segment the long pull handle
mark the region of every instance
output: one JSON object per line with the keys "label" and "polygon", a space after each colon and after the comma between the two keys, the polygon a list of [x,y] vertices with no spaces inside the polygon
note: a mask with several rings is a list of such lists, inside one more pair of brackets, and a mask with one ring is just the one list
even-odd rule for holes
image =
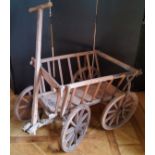
{"label": "long pull handle", "polygon": [[31,13],[32,12],[38,11],[40,9],[44,10],[45,9],[51,8],[53,5],[53,3],[52,2],[48,2],[43,4],[42,4],[29,8],[29,10],[27,10]]}
{"label": "long pull handle", "polygon": [[37,13],[37,26],[36,43],[36,47],[35,56],[36,60],[35,65],[34,82],[33,98],[32,109],[32,117],[31,122],[34,126],[35,123],[37,123],[38,115],[38,95],[40,82],[40,78],[39,73],[40,75],[41,60],[41,56],[42,40],[42,36],[43,20],[43,9],[39,9]]}

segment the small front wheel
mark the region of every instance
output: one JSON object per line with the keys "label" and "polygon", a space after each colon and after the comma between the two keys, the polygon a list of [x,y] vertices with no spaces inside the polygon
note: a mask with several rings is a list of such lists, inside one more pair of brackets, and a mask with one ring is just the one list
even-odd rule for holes
{"label": "small front wheel", "polygon": [[64,125],[61,134],[61,147],[63,151],[68,152],[69,152],[75,149],[80,143],[86,133],[90,120],[91,113],[90,110],[89,106],[81,104],[73,109],[64,123]]}

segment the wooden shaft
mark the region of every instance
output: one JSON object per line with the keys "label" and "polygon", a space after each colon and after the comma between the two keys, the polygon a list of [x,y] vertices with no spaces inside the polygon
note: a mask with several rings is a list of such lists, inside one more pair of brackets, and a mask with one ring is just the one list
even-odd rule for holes
{"label": "wooden shaft", "polygon": [[48,2],[43,4],[42,4],[29,8],[29,10],[27,11],[31,12],[29,13],[37,11],[41,9],[41,10],[45,9],[50,8],[54,5],[53,4],[52,2]]}
{"label": "wooden shaft", "polygon": [[39,89],[38,85],[39,79],[39,75],[41,64],[41,55],[42,39],[42,35],[43,19],[43,11],[44,10],[40,9],[38,11],[37,17],[38,15],[37,22],[37,28],[36,43],[36,51],[35,55],[36,59],[35,64],[34,82],[34,88],[32,108],[32,118],[31,122],[33,125],[37,122],[38,114],[38,93]]}
{"label": "wooden shaft", "polygon": [[[51,45],[52,57],[56,56],[55,55],[55,53],[54,50],[55,52],[54,46],[53,33],[53,27],[51,23],[50,22],[50,26],[51,38]],[[53,60],[52,64],[53,72],[53,76],[56,77],[55,66],[55,62]]]}
{"label": "wooden shaft", "polygon": [[[49,60],[47,63],[48,72],[50,75],[51,77],[52,75],[51,70],[51,66]],[[52,92],[53,90],[52,85],[51,87]]]}
{"label": "wooden shaft", "polygon": [[[98,0],[96,0],[96,11],[95,9],[96,12],[95,17],[94,28],[93,41],[93,51],[95,51],[96,43],[96,24],[97,20],[98,6]],[[94,58],[93,57],[93,59],[94,59]]]}

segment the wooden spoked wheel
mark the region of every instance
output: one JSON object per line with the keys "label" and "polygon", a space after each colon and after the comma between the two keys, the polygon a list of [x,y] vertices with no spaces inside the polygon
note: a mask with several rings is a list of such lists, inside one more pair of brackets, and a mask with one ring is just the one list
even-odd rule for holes
{"label": "wooden spoked wheel", "polygon": [[101,123],[103,128],[107,130],[111,130],[120,127],[126,123],[132,116],[135,112],[138,104],[138,99],[135,93],[133,93],[129,92],[131,93],[120,95],[122,96],[116,97],[105,107],[105,108],[102,115]]}
{"label": "wooden spoked wheel", "polygon": [[68,152],[69,152],[75,149],[76,146],[80,143],[84,136],[87,130],[89,123],[91,114],[90,109],[87,105],[80,105],[73,109],[73,110],[68,117],[64,123],[64,125],[61,134],[61,147],[63,151]]}
{"label": "wooden spoked wheel", "polygon": [[[75,73],[73,78],[74,82],[79,81],[90,79],[89,75],[89,71],[88,67],[83,67],[81,70],[80,72],[80,70]],[[98,70],[96,68],[92,67],[90,67],[90,71],[92,75],[92,78],[96,78],[100,76],[98,75],[100,75]]]}
{"label": "wooden spoked wheel", "polygon": [[33,86],[28,86],[30,87],[25,88],[19,95],[15,103],[15,108],[14,110],[16,118],[21,121],[22,120],[29,120],[31,117],[32,99],[33,101]]}

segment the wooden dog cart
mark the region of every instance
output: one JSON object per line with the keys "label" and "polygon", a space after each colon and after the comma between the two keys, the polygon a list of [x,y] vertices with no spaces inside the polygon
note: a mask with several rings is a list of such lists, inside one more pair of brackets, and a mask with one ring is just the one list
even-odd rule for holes
{"label": "wooden dog cart", "polygon": [[[120,127],[130,119],[134,113],[136,109],[138,101],[137,97],[134,93],[130,92],[131,82],[137,76],[141,74],[141,71],[134,68],[96,49],[95,50],[95,45],[92,51],[88,51],[46,58],[41,59],[41,54],[43,18],[43,13],[44,9],[50,8],[54,5],[50,2],[29,9],[29,12],[37,12],[38,17],[37,20],[36,52],[35,58],[31,58],[31,65],[33,65],[35,69],[34,80],[34,85],[26,88],[19,94],[15,104],[15,114],[18,120],[31,120],[24,126],[23,130],[31,134],[36,134],[37,129],[45,125],[52,123],[57,116],[62,119],[62,130],[60,139],[62,151],[68,152],[73,150],[81,141],[86,133],[90,121],[91,113],[90,106],[100,103],[105,104],[101,120],[102,127],[107,130],[111,130]],[[124,72],[116,74],[103,76],[101,72],[103,67],[100,62],[108,61],[124,69]],[[66,82],[65,80],[67,76],[69,80]],[[62,67],[66,66],[65,71]],[[96,24],[95,26],[95,32],[96,30]]]}

